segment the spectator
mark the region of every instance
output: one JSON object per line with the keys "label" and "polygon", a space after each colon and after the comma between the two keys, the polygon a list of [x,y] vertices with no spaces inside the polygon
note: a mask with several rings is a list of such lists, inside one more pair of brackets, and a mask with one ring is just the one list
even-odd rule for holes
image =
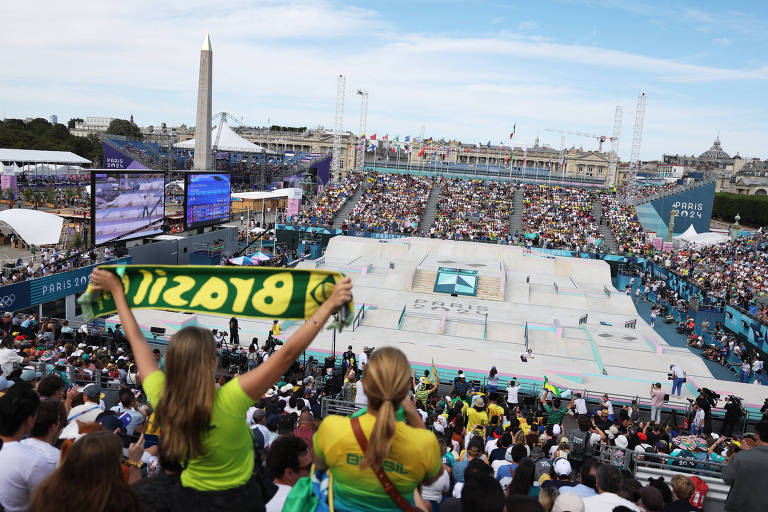
{"label": "spectator", "polygon": [[504,509],[505,501],[505,497],[503,492],[496,481],[488,473],[478,473],[467,480],[462,490],[461,497],[462,512],[496,512]]}
{"label": "spectator", "polygon": [[165,371],[165,359],[162,355],[160,350],[156,348],[154,349],[153,350],[153,356],[155,359],[157,363],[158,367],[161,371]]}
{"label": "spectator", "polygon": [[597,471],[600,465],[598,459],[592,457],[588,457],[581,466],[579,477],[580,481],[576,486],[566,486],[560,487],[561,494],[572,493],[579,495],[581,498],[585,498],[596,495],[596,479]]}
{"label": "spectator", "polygon": [[309,475],[312,464],[312,459],[307,444],[303,439],[290,435],[285,435],[277,438],[270,446],[267,452],[267,465],[274,478],[274,483],[278,489],[266,505],[266,512],[280,512],[291,489],[298,479]]}
{"label": "spectator", "polygon": [[140,511],[138,498],[125,480],[121,467],[122,443],[119,437],[111,432],[104,431],[88,434],[74,442],[66,457],[61,464],[35,491],[29,507],[29,512],[58,512],[62,510],[81,510],[135,512]]}
{"label": "spectator", "polygon": [[155,408],[155,421],[162,433],[163,448],[172,460],[183,461],[186,466],[181,475],[182,492],[178,493],[177,506],[188,509],[222,507],[237,511],[246,507],[261,508],[263,504],[260,488],[252,477],[254,472],[253,439],[244,418],[247,410],[297,359],[308,346],[334,310],[351,300],[351,281],[347,278],[337,283],[330,296],[310,318],[285,343],[281,350],[258,368],[232,379],[217,390],[213,377],[216,358],[216,347],[210,331],[195,327],[184,328],[173,335],[166,353],[166,373],[160,372],[155,359],[128,305],[120,279],[110,271],[98,269],[91,274],[91,284],[95,290],[109,291],[114,298],[121,321],[125,328],[149,401]]}
{"label": "spectator", "polygon": [[661,387],[661,383],[657,382],[651,386],[650,394],[651,400],[651,415],[650,422],[661,423],[661,414],[663,406],[662,406],[665,394]]}
{"label": "spectator", "polygon": [[546,399],[550,389],[546,389],[541,399],[541,402],[547,416],[546,422],[547,426],[558,424],[562,422],[562,419],[569,409],[573,407],[574,396],[572,394],[570,403],[566,406],[561,406],[561,397],[555,396],[552,400],[552,404],[547,403]]}
{"label": "spectator", "polygon": [[556,499],[552,508],[552,512],[584,512],[584,504],[581,497],[572,493],[561,493]]}
{"label": "spectator", "polygon": [[542,489],[552,487],[559,490],[563,487],[575,487],[577,484],[571,480],[572,467],[566,458],[557,458],[553,465],[553,470],[555,479],[546,480],[542,485]]}
{"label": "spectator", "polygon": [[103,412],[100,406],[100,389],[98,385],[94,384],[88,384],[82,390],[82,394],[85,401],[82,405],[75,406],[70,411],[67,419],[68,423],[63,432],[64,437],[72,438],[72,432],[77,433],[77,422],[93,422]]}
{"label": "spectator", "polygon": [[[689,500],[693,494],[695,489],[691,479],[683,475],[674,475],[671,480],[671,485],[673,493],[674,501],[664,507],[663,512],[695,512],[700,510],[690,504]],[[749,509],[740,509],[744,511]]]}
{"label": "spectator", "polygon": [[517,494],[510,494],[506,499],[506,509],[508,512],[512,511],[517,512],[544,512],[544,509],[536,498],[524,496]]}
{"label": "spectator", "polygon": [[478,436],[473,436],[467,445],[466,452],[466,459],[460,461],[455,464],[452,473],[453,481],[463,483],[464,481],[464,474],[467,467],[471,461],[477,459],[484,460],[484,453],[483,455],[484,447],[482,437]]}
{"label": "spectator", "polygon": [[9,377],[13,370],[13,366],[15,363],[20,364],[24,364],[30,360],[30,357],[20,356],[14,347],[14,338],[11,336],[4,336],[0,345],[0,370],[4,376]]}
{"label": "spectator", "polygon": [[292,433],[297,437],[303,439],[306,443],[311,451],[313,447],[312,439],[314,434],[314,417],[312,412],[306,407],[300,414],[298,422],[298,428]]}
{"label": "spectator", "polygon": [[[420,416],[407,396],[411,387],[411,369],[405,354],[391,346],[375,350],[369,359],[368,368],[363,377],[369,402],[368,408],[357,412],[351,418],[330,415],[323,420],[314,438],[314,447],[317,466],[329,468],[334,478],[335,504],[341,510],[371,509],[382,510],[398,510],[398,495],[412,505],[414,490],[420,483],[428,485],[436,481],[442,472],[440,449],[434,434],[426,430]],[[372,470],[383,463],[391,469],[388,473],[396,485],[391,495],[384,492],[383,483]],[[403,418],[408,419],[409,425],[402,423]]]}
{"label": "spectator", "polygon": [[155,475],[140,480],[133,485],[133,489],[139,500],[142,512],[171,512],[173,508],[175,493],[172,491],[180,485],[180,474],[182,470],[182,466],[178,462],[168,459],[165,455],[161,445],[159,446],[158,455],[158,462],[162,470]]}
{"label": "spectator", "polygon": [[617,495],[621,487],[622,478],[621,473],[618,467],[608,464],[602,464],[597,471],[596,485],[598,494],[591,497],[584,498],[585,512],[612,512],[615,507],[620,506],[624,506],[632,511],[639,512],[639,508],[631,502]]}
{"label": "spectator", "polygon": [[60,450],[55,445],[61,431],[66,424],[66,411],[62,402],[54,399],[41,401],[37,410],[35,422],[31,430],[28,438],[22,440],[21,444],[35,452],[38,456],[48,464],[47,471],[42,477],[46,477],[55,470],[59,462]]}
{"label": "spectator", "polygon": [[670,373],[672,374],[673,380],[672,390],[670,395],[674,395],[676,390],[679,398],[682,389],[682,385],[686,379],[686,372],[678,366],[673,364],[674,365],[670,365]]}
{"label": "spectator", "polygon": [[768,510],[768,493],[764,492],[768,485],[768,421],[763,420],[756,424],[754,438],[757,445],[748,450],[743,450],[735,454],[724,468],[723,479],[726,484],[731,485],[731,489],[725,504],[725,511],[736,512],[751,510]]}
{"label": "spectator", "polygon": [[555,487],[544,487],[543,484],[539,496],[539,502],[542,506],[545,512],[551,512],[555,501],[559,495],[559,490]]}
{"label": "spectator", "polygon": [[21,382],[11,387],[0,399],[0,439],[3,443],[0,449],[0,503],[6,512],[15,512],[27,510],[30,498],[35,489],[48,474],[48,462],[29,447],[21,444],[21,440],[28,435],[35,424],[35,417],[40,400],[29,384]]}
{"label": "spectator", "polygon": [[144,415],[138,409],[139,404],[133,391],[126,389],[121,389],[118,395],[119,400],[119,404],[110,409],[119,417],[125,415],[129,420],[125,428],[127,435],[132,436],[136,430],[141,426],[144,421]]}

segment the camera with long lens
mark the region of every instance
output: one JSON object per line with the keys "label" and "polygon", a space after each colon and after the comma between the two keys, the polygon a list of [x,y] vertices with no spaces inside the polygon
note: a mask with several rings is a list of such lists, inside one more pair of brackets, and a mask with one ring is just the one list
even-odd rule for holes
{"label": "camera with long lens", "polygon": [[[375,348],[376,347],[367,347],[367,350],[364,350],[364,353],[369,356],[374,352]],[[768,403],[768,400],[767,401]]]}
{"label": "camera with long lens", "polygon": [[721,395],[707,388],[700,388],[698,391],[710,404],[712,407],[716,407],[717,402],[721,397]]}
{"label": "camera with long lens", "polygon": [[742,406],[743,402],[743,398],[733,395],[728,395],[726,398],[726,403],[732,403],[739,406]]}

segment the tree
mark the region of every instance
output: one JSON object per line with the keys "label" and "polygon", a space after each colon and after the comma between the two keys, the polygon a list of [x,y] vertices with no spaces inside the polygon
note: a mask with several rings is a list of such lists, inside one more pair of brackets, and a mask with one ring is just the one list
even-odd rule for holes
{"label": "tree", "polygon": [[74,128],[77,123],[82,123],[84,120],[81,118],[73,118],[68,121],[67,126],[70,130]]}
{"label": "tree", "polygon": [[119,119],[115,119],[110,124],[106,132],[106,133],[141,139],[143,136],[139,128],[134,124],[127,120]]}

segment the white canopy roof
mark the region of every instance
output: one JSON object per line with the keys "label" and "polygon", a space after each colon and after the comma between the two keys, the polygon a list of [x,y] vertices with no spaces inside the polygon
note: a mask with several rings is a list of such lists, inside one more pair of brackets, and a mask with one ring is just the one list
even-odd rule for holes
{"label": "white canopy roof", "polygon": [[[211,137],[213,150],[252,153],[260,153],[265,150],[267,154],[278,154],[247,140],[236,133],[230,127],[223,118],[219,125],[212,130]],[[174,144],[174,148],[189,149],[194,149],[195,145],[195,139],[191,139],[186,141]]]}
{"label": "white canopy roof", "polygon": [[698,234],[694,228],[692,224],[691,224],[686,231],[681,234],[674,237],[676,239],[683,240],[681,241],[691,242]]}
{"label": "white canopy roof", "polygon": [[302,197],[302,189],[298,188],[284,188],[282,189],[278,189],[271,191],[260,191],[237,193],[230,194],[233,199],[255,200],[272,199],[278,198],[301,199]]}
{"label": "white canopy roof", "polygon": [[28,150],[20,149],[12,149],[0,148],[0,162],[33,163],[72,164],[92,164],[89,160],[71,152],[61,151]]}
{"label": "white canopy roof", "polygon": [[28,244],[33,245],[45,245],[58,244],[60,239],[63,223],[63,218],[57,215],[52,214],[37,210],[23,209],[8,209],[0,212],[0,222],[4,223],[10,227],[22,239]]}

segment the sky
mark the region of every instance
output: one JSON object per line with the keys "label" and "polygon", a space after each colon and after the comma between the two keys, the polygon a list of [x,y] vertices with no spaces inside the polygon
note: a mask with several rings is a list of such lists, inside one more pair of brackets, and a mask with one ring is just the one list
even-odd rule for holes
{"label": "sky", "polygon": [[[322,0],[177,0],[124,2],[37,0],[33,2],[2,2],[0,107],[8,118],[45,117],[56,114],[61,123],[73,117],[100,116],[127,118],[132,114],[139,125],[194,125],[200,48],[205,34],[210,33],[213,50],[213,112],[226,111],[249,127],[269,124],[334,127],[337,75],[346,76],[343,129],[359,132],[361,88],[369,91],[368,134],[418,136],[423,125],[427,137],[508,144],[512,126],[516,126],[515,145],[533,145],[537,136],[541,143],[560,148],[561,134],[546,129],[574,131],[611,136],[616,105],[624,107],[619,153],[623,161],[630,158],[638,94],[648,92],[640,159],[659,159],[662,154],[697,154],[709,148],[718,133],[725,151],[747,157],[768,158],[768,102],[768,3],[760,1],[727,2],[687,1],[561,0],[530,2],[432,0],[365,3]],[[566,134],[565,145],[597,149],[596,140]]]}

